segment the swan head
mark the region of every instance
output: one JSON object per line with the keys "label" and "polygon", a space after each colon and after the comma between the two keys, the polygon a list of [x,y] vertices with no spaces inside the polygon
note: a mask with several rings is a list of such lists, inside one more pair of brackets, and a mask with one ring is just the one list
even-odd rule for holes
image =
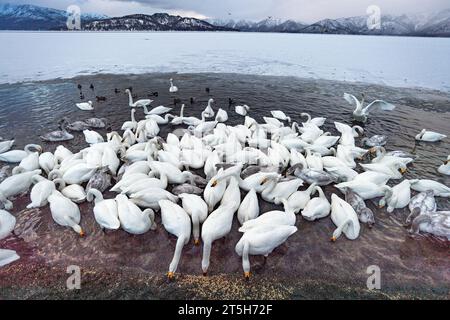
{"label": "swan head", "polygon": [[448,160],[445,160],[443,164],[446,165],[450,163],[450,159],[446,159]]}

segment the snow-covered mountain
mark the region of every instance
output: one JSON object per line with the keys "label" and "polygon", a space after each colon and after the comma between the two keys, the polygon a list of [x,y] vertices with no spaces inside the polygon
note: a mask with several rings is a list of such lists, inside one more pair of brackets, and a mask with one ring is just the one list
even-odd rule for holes
{"label": "snow-covered mountain", "polygon": [[[66,11],[32,5],[0,4],[0,30],[65,30],[68,14]],[[108,16],[97,14],[81,14],[81,20],[82,24],[94,20],[106,18]]]}
{"label": "snow-covered mountain", "polygon": [[212,31],[227,30],[229,29],[219,26],[215,26],[203,20],[187,17],[175,16],[164,13],[158,13],[151,15],[137,14],[98,20],[87,23],[84,27],[85,30],[107,31],[116,30],[136,31],[143,30],[166,31]]}
{"label": "snow-covered mountain", "polygon": [[228,28],[246,32],[298,32],[307,26],[306,24],[292,20],[288,20],[284,21],[279,19],[266,19],[259,21],[240,20],[236,21],[232,20],[208,19],[207,21],[214,25]]}

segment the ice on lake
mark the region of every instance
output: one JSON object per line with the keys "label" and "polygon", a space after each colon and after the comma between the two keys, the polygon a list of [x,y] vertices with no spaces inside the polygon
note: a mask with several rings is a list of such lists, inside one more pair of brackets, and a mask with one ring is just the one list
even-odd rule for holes
{"label": "ice on lake", "polygon": [[214,32],[0,32],[0,83],[63,78],[96,73],[116,73],[179,72],[183,73],[214,72],[293,76],[345,81],[357,81],[403,87],[422,87],[450,91],[450,39],[438,38],[325,35],[259,33]]}

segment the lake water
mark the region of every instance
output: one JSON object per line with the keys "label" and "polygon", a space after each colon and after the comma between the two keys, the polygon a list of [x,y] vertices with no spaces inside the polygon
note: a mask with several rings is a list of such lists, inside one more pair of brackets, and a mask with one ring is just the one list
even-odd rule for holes
{"label": "lake water", "polygon": [[217,32],[140,32],[136,33],[122,32],[0,32],[0,83],[41,80],[97,73],[114,73],[118,74],[160,72],[212,72],[216,73],[227,72],[250,74],[291,76],[346,81],[357,81],[403,87],[422,87],[450,91],[450,38],[429,38],[329,35]]}

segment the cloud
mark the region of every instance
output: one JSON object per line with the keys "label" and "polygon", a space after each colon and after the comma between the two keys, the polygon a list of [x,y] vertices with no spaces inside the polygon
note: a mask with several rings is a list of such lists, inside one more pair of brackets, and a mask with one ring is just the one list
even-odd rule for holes
{"label": "cloud", "polygon": [[[399,14],[438,11],[450,7],[448,0],[320,0],[18,0],[13,3],[27,3],[63,9],[72,4],[79,5],[84,12],[91,12],[102,13],[112,16],[118,16],[127,14],[165,12],[201,18],[209,17],[214,18],[225,18],[259,20],[269,16],[282,19],[292,19],[311,23],[326,18],[335,18],[364,15],[368,6],[374,4],[379,6],[383,14]],[[0,2],[8,2],[8,0],[0,0]]]}

